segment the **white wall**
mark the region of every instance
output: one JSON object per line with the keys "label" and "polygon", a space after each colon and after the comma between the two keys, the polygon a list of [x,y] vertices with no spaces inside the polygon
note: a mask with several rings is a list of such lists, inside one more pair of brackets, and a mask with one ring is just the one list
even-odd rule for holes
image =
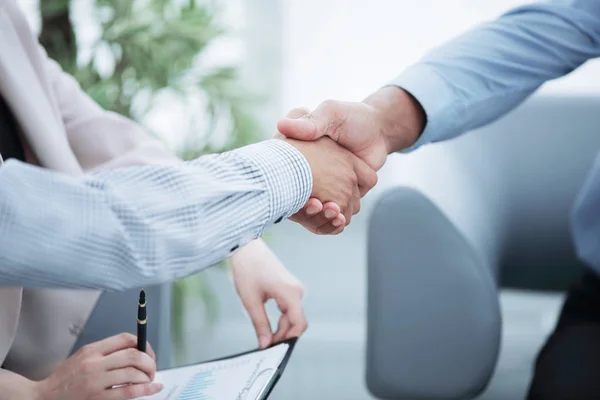
{"label": "white wall", "polygon": [[[417,60],[427,51],[476,24],[496,16],[511,7],[530,2],[525,0],[358,0],[286,0],[285,5],[285,34],[284,107],[289,108],[301,104],[312,108],[327,97],[358,101]],[[553,83],[547,90],[600,91],[600,62],[594,62],[561,82]]]}
{"label": "white wall", "polygon": [[[330,98],[342,100],[360,100],[397,75],[405,68],[418,60],[424,53],[481,22],[492,19],[509,9],[530,2],[526,0],[397,0],[281,0],[284,5],[284,50],[283,91],[281,109],[282,114],[288,109],[299,106],[314,108],[322,101]],[[567,77],[549,83],[542,88],[543,92],[600,93],[600,59],[589,63]],[[376,191],[382,190],[392,184],[412,182],[419,179],[418,171],[410,176],[401,175],[404,156],[392,155],[379,175],[380,181]],[[447,184],[443,190],[456,190]]]}

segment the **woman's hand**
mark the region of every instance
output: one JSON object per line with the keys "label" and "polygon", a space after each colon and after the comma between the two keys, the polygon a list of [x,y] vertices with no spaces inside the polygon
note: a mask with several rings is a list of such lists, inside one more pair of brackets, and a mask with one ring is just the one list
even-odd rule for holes
{"label": "woman's hand", "polygon": [[[231,258],[235,286],[243,304],[253,322],[261,349],[271,344],[288,338],[300,336],[307,328],[307,322],[303,311],[302,302],[305,287],[285,267],[262,240],[257,239],[235,252]],[[282,313],[277,330],[273,335],[264,304],[270,299],[274,299]]]}
{"label": "woman's hand", "polygon": [[162,390],[162,384],[152,383],[156,370],[155,355],[149,344],[147,348],[148,354],[136,350],[137,340],[135,336],[128,333],[123,333],[86,346],[82,348],[62,363],[58,367],[49,377],[37,384],[38,400],[126,400],[155,394]]}

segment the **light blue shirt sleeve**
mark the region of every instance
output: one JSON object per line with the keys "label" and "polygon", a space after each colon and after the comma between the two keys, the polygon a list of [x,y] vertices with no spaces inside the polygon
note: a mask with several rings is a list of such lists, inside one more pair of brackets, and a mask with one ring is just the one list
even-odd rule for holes
{"label": "light blue shirt sleeve", "polygon": [[93,288],[118,290],[161,283],[186,276],[218,262],[229,256],[233,250],[262,235],[266,228],[298,211],[307,201],[312,189],[312,175],[307,160],[295,148],[281,140],[269,140],[222,154],[203,156],[193,161],[174,165],[152,165],[125,167],[102,171],[80,177],[74,177],[12,160],[7,161],[0,169],[0,286]]}
{"label": "light blue shirt sleeve", "polygon": [[600,55],[600,0],[556,0],[537,3],[517,8],[503,15],[494,21],[480,25],[446,44],[430,52],[419,62],[406,70],[390,83],[408,91],[422,104],[427,116],[426,126],[418,141],[407,152],[422,145],[448,139],[491,122],[517,106],[546,81],[566,75],[590,59]]}

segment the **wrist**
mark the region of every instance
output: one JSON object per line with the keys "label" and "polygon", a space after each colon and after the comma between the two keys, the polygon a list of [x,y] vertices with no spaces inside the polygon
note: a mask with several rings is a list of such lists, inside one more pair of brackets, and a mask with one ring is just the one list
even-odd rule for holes
{"label": "wrist", "polygon": [[364,100],[364,103],[372,107],[380,123],[388,154],[402,150],[411,146],[417,141],[425,126],[426,116],[424,109],[416,99],[410,94],[401,88],[394,86],[386,86],[371,95]]}
{"label": "wrist", "polygon": [[[8,398],[38,400],[45,400],[44,391],[42,387],[42,382],[34,381],[4,369],[0,369],[0,386],[4,395]],[[5,398],[1,394],[0,398]]]}
{"label": "wrist", "polygon": [[[289,139],[285,138],[283,140],[275,139],[268,140],[234,150],[233,152],[254,164],[261,173],[268,190],[269,200],[268,220],[269,224],[278,222],[294,214],[304,206],[308,200],[311,192],[313,182],[312,178],[313,174],[309,163],[304,154],[291,144]],[[261,231],[260,236],[265,232]]]}
{"label": "wrist", "polygon": [[33,400],[46,400],[48,399],[45,395],[43,388],[42,382],[32,382],[32,384],[29,390],[29,391],[31,397],[27,397],[32,399]]}

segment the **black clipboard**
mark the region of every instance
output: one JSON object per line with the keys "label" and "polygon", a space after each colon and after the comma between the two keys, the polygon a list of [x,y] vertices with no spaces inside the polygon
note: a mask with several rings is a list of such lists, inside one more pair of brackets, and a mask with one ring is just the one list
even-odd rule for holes
{"label": "black clipboard", "polygon": [[285,355],[277,368],[277,369],[270,381],[266,384],[264,392],[257,400],[267,400],[269,397],[272,391],[282,375],[289,360],[298,338],[295,337],[275,343],[264,349],[260,349],[260,348],[220,358],[213,359],[197,363],[193,363],[175,367],[162,369],[161,371],[163,371],[191,366],[196,366],[208,363],[223,361],[250,354],[260,352],[272,347],[282,344],[288,344],[288,348]]}

